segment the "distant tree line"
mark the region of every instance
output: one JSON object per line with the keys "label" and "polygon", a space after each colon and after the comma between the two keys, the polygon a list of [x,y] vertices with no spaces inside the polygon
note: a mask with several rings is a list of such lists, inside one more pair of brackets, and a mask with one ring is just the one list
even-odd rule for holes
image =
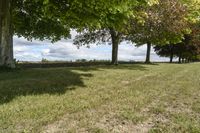
{"label": "distant tree line", "polygon": [[174,57],[178,58],[178,62],[181,63],[197,61],[200,61],[200,25],[198,24],[194,24],[196,25],[192,25],[191,30],[192,30],[190,34],[186,34],[183,39],[182,42],[176,44],[172,44],[157,46],[154,47],[155,51],[159,56],[164,57],[170,57],[170,63],[172,63],[174,58]]}

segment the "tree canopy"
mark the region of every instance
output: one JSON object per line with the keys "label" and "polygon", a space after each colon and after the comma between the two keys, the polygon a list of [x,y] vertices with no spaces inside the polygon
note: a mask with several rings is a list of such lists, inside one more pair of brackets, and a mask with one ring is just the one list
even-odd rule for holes
{"label": "tree canopy", "polygon": [[[89,28],[83,31],[82,34],[78,35],[75,40],[75,45],[81,46],[83,45],[87,45],[87,46],[91,43],[99,42],[103,42],[110,41],[112,45],[112,64],[117,64],[118,62],[118,46],[121,41],[125,39],[125,36],[127,36],[129,31],[129,24],[130,18],[134,18],[137,13],[137,7],[140,6],[146,6],[148,5],[147,1],[141,1],[137,0],[131,1],[127,0],[127,1],[114,2],[116,6],[109,6],[105,7],[105,10],[100,9],[102,10],[96,12],[102,13],[97,15],[97,18],[93,19],[99,21],[94,23],[96,25],[91,27],[93,28]],[[112,2],[109,4],[113,4]]]}
{"label": "tree canopy", "polygon": [[117,65],[118,46],[120,42],[125,39],[129,39],[138,44],[150,43],[156,45],[175,44],[180,43],[183,39],[185,34],[189,34],[191,30],[187,23],[193,24],[199,22],[200,10],[200,2],[197,0],[114,0],[110,1],[104,0],[33,0],[1,0],[0,5],[0,66],[4,65],[8,66],[13,63],[13,46],[12,35],[23,36],[29,40],[36,39],[43,40],[47,39],[53,42],[60,40],[62,38],[66,38],[70,37],[70,29],[75,29],[82,34],[76,38],[75,43],[76,45],[88,44],[92,42],[110,40],[113,45],[113,63]]}
{"label": "tree canopy", "polygon": [[174,44],[181,43],[183,39],[185,34],[189,34],[191,31],[189,24],[195,20],[196,20],[196,15],[193,14],[195,13],[194,9],[191,9],[191,4],[187,3],[186,1],[176,0],[158,0],[158,3],[153,5],[146,8],[140,8],[143,13],[140,13],[142,18],[145,20],[139,23],[138,22],[137,18],[131,21],[132,25],[132,32],[130,36],[130,40],[131,40],[137,44],[137,46],[144,45],[142,44],[146,44],[148,45],[147,50],[147,55],[146,62],[150,62],[150,49],[152,44],[155,45],[161,45]]}
{"label": "tree canopy", "polygon": [[57,41],[61,39],[61,38],[65,38],[69,37],[70,33],[70,27],[67,25],[63,25],[57,17],[58,16],[53,16],[49,17],[44,10],[45,9],[44,2],[43,0],[16,0],[18,1],[13,1],[13,10],[12,8],[13,14],[13,22],[13,30],[15,35],[22,36],[28,39],[29,40],[33,38],[42,40],[46,39],[54,41]]}
{"label": "tree canopy", "polygon": [[200,55],[200,36],[199,38],[200,32],[200,28],[198,24],[196,24],[191,26],[192,31],[191,33],[184,36],[184,38],[182,42],[177,44],[171,44],[160,46],[158,45],[154,47],[155,51],[159,56],[164,57],[170,57],[170,62],[172,62],[174,57],[178,57],[179,58],[179,62],[181,63],[181,59],[187,60],[188,61],[197,60],[199,55]]}

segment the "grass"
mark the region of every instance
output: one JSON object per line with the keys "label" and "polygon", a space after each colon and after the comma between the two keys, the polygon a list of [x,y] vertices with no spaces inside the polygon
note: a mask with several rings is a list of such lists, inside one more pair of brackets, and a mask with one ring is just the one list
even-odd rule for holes
{"label": "grass", "polygon": [[192,64],[163,64],[147,65],[139,64],[112,66],[81,67],[77,68],[56,68],[34,69],[25,69],[9,71],[0,71],[0,132],[4,133],[15,132],[103,132],[152,132],[150,133],[164,132],[168,133],[175,132],[191,132],[196,133],[200,132],[200,63]]}

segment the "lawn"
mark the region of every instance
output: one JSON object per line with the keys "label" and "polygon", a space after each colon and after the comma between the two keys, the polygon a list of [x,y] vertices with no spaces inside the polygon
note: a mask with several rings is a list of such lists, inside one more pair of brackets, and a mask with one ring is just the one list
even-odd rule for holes
{"label": "lawn", "polygon": [[22,69],[9,71],[0,71],[0,132],[4,133],[15,132],[42,132],[46,133],[63,132],[113,132],[118,133],[125,132],[130,133],[139,132],[148,132],[152,133],[163,132],[181,132],[179,133],[187,132],[196,133],[200,132],[200,63],[186,64],[166,64],[161,64],[148,65],[140,64],[127,64],[116,66],[75,67],[67,68],[45,68],[41,69],[37,68]]}

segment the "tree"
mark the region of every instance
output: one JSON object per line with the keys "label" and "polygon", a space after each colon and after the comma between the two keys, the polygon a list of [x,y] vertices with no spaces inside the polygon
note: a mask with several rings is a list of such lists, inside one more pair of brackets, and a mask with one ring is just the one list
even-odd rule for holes
{"label": "tree", "polygon": [[[1,35],[0,50],[0,66],[14,67],[13,54],[13,49],[12,36],[14,35],[23,36],[29,40],[36,39],[44,40],[45,39],[49,39],[53,41],[56,41],[64,37],[68,37],[70,28],[75,28],[79,30],[88,29],[99,29],[105,21],[102,18],[108,19],[109,25],[114,24],[117,19],[112,18],[115,13],[120,12],[121,16],[127,16],[121,13],[130,13],[122,11],[123,10],[128,11],[128,9],[125,9],[126,6],[131,0],[122,1],[116,0],[111,1],[103,0],[50,0],[0,0],[0,25],[1,23],[0,31]],[[112,16],[105,17],[108,15],[107,12],[112,12]],[[118,16],[118,20],[121,18]]]}
{"label": "tree", "polygon": [[138,22],[137,18],[131,21],[132,25],[130,39],[133,42],[137,43],[137,46],[140,46],[144,44],[148,44],[147,45],[146,63],[150,63],[150,57],[151,45],[163,45],[171,43],[180,43],[185,33],[187,33],[189,29],[188,24],[186,20],[187,12],[186,8],[180,1],[176,0],[159,0],[158,3],[144,9],[140,9],[143,13],[141,17],[145,20],[144,21],[139,23]]}
{"label": "tree", "polygon": [[118,64],[118,45],[119,45],[121,41],[123,41],[128,34],[128,27],[129,19],[134,16],[136,7],[140,5],[140,6],[148,4],[145,2],[147,1],[142,1],[136,0],[132,1],[126,0],[128,1],[115,2],[114,5],[116,6],[109,6],[105,8],[99,12],[97,11],[99,13],[97,18],[92,19],[93,21],[97,20],[97,26],[91,26],[91,24],[88,28],[86,25],[86,30],[85,30],[79,35],[75,38],[75,45],[80,46],[84,45],[88,45],[92,43],[98,42],[98,44],[108,41],[112,42],[112,61],[111,63],[115,65]]}
{"label": "tree", "polygon": [[42,40],[47,39],[49,39],[53,41],[56,41],[64,37],[68,37],[69,35],[70,28],[65,25],[61,24],[61,23],[56,17],[52,17],[50,18],[44,11],[44,5],[43,0],[0,0],[0,66],[11,67],[11,68],[15,67],[14,61],[13,58],[13,35],[23,36],[29,40],[33,39],[33,38]]}
{"label": "tree", "polygon": [[200,54],[200,35],[199,37],[200,29],[199,24],[196,24],[192,26],[192,32],[189,34],[184,36],[184,38],[182,42],[177,44],[172,44],[160,46],[158,45],[154,47],[155,50],[157,54],[163,57],[170,57],[170,62],[172,62],[173,57],[178,57],[179,59],[179,63],[181,63],[183,59],[184,60],[188,61],[196,60]]}
{"label": "tree", "polygon": [[173,61],[174,56],[175,58],[175,49],[176,45],[180,45],[178,44],[174,45],[176,44],[169,44],[167,45],[158,45],[154,47],[155,52],[160,56],[163,57],[170,57],[170,63],[174,62]]}
{"label": "tree", "polygon": [[118,64],[118,47],[119,43],[123,40],[123,34],[119,32],[115,31],[116,30],[109,28],[111,29],[106,29],[94,31],[91,32],[87,31],[76,36],[76,38],[74,40],[74,44],[78,47],[85,45],[89,48],[91,43],[96,43],[97,41],[97,44],[102,44],[107,42],[111,42],[112,46],[112,60],[111,64],[116,65]]}
{"label": "tree", "polygon": [[10,0],[0,0],[0,66],[1,66],[5,65],[10,67],[14,67],[13,56],[13,52],[12,54],[13,49],[12,42],[13,41],[11,36],[9,36],[13,34],[12,33],[11,27],[12,29],[11,20],[11,5]]}

